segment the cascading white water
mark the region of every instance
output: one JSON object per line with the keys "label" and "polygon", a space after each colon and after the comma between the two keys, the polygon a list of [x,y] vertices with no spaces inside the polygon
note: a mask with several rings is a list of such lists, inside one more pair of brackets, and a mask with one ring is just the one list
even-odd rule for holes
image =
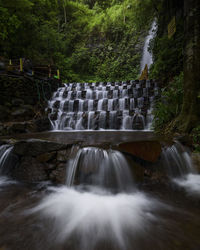
{"label": "cascading white water", "polygon": [[141,130],[146,128],[150,128],[151,119],[149,119],[149,114],[152,109],[152,104],[155,96],[159,95],[157,83],[149,80],[147,81],[136,81],[108,83],[75,83],[65,84],[65,87],[58,89],[49,102],[49,110],[51,111],[49,115],[53,130],[67,130],[71,129],[76,130],[91,130],[110,129],[121,130],[119,129],[128,130]]}
{"label": "cascading white water", "polygon": [[164,205],[159,202],[147,196],[143,193],[136,190],[129,168],[129,164],[123,154],[114,150],[106,150],[94,147],[87,147],[79,150],[75,157],[68,162],[66,183],[70,187],[50,188],[50,194],[45,197],[38,206],[28,211],[30,213],[38,213],[52,224],[51,238],[53,243],[65,245],[66,249],[83,250],[109,249],[112,250],[131,250],[134,243],[134,249],[139,249],[137,239],[138,234],[149,236],[150,232],[149,227],[159,220],[159,217],[153,214]]}
{"label": "cascading white water", "polygon": [[146,63],[149,69],[150,66],[153,62],[152,56],[150,52],[148,50],[150,40],[154,38],[156,31],[157,27],[157,23],[156,20],[154,20],[149,31],[149,33],[145,40],[145,43],[144,44],[142,57],[140,65],[140,73],[142,73],[142,71],[145,67]]}
{"label": "cascading white water", "polygon": [[173,177],[171,178],[178,177],[179,177],[189,173],[195,173],[195,170],[192,163],[191,158],[188,151],[187,151],[177,140],[172,146],[164,148],[162,154],[162,161],[164,165],[169,176]]}
{"label": "cascading white water", "polygon": [[0,186],[2,186],[15,183],[14,181],[8,179],[7,175],[9,174],[10,170],[16,163],[16,159],[17,158],[13,157],[12,152],[13,146],[12,146],[5,144],[0,146]]}
{"label": "cascading white water", "polygon": [[84,148],[79,150],[74,160],[70,162],[67,168],[67,178],[66,182],[68,186],[72,186],[76,182],[89,185],[98,186],[104,188],[109,188],[122,191],[133,189],[133,181],[127,160],[126,159],[121,152],[113,150],[106,150],[99,148],[93,147]]}
{"label": "cascading white water", "polygon": [[12,146],[6,144],[1,146],[0,147],[0,176],[3,175],[7,174],[9,170],[12,159],[9,157],[11,152],[13,148]]}
{"label": "cascading white water", "polygon": [[162,154],[162,158],[161,160],[166,169],[167,172],[173,183],[174,183],[185,189],[188,194],[192,195],[196,195],[200,196],[200,176],[195,169],[188,151],[185,147],[178,142],[174,142],[176,143],[170,147],[166,147],[163,151]]}

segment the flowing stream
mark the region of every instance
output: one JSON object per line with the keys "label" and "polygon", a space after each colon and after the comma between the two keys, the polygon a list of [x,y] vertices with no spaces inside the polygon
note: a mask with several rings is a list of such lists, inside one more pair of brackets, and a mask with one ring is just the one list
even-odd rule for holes
{"label": "flowing stream", "polygon": [[[54,186],[48,183],[41,183],[30,185],[17,182],[10,182],[5,178],[6,185],[2,186],[0,192],[0,247],[5,250],[27,249],[34,250],[39,249],[54,250],[146,250],[150,248],[158,250],[169,250],[196,249],[200,246],[199,235],[200,218],[199,213],[199,205],[188,199],[178,187],[174,193],[173,188],[159,186],[141,187],[135,182],[130,162],[125,155],[116,150],[93,147],[78,148],[77,153],[72,152],[71,158],[66,162],[66,185]],[[160,162],[165,163],[166,171],[172,181],[177,180],[185,180],[184,187],[194,195],[195,186],[199,184],[199,176],[194,172],[188,152],[178,142],[172,146],[164,148]],[[9,173],[15,165],[13,161],[12,147],[3,144],[0,148],[0,164],[1,174]],[[9,167],[9,171],[4,171],[5,167]],[[183,185],[177,182],[176,186]],[[198,195],[194,198],[198,200]]]}

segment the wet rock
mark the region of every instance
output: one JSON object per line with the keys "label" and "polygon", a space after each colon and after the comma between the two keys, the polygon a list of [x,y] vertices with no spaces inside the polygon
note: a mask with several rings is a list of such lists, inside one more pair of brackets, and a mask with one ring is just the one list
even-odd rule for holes
{"label": "wet rock", "polygon": [[151,162],[156,162],[158,159],[161,153],[161,146],[159,142],[154,141],[152,141],[147,142],[129,142],[120,144],[118,148],[120,151],[129,153],[142,159]]}
{"label": "wet rock", "polygon": [[58,112],[56,111],[50,114],[50,118],[52,121],[57,120]]}
{"label": "wet rock", "polygon": [[6,130],[3,124],[1,122],[0,124],[0,136],[6,135]]}
{"label": "wet rock", "polygon": [[144,176],[145,168],[140,164],[132,159],[131,158],[130,156],[126,156],[127,161],[128,160],[131,172],[133,173],[134,181],[138,182],[142,182],[144,180]]}
{"label": "wet rock", "polygon": [[20,118],[24,120],[26,120],[28,118],[32,118],[34,115],[33,107],[29,105],[22,105],[24,106],[19,106],[21,107],[17,108],[11,113],[12,119],[20,119]]}
{"label": "wet rock", "polygon": [[45,153],[40,155],[36,157],[37,161],[40,161],[38,162],[42,163],[48,162],[52,160],[56,157],[56,152],[53,152],[49,153]]}
{"label": "wet rock", "polygon": [[48,141],[44,140],[34,139],[30,139],[28,140],[20,141],[15,144],[14,147],[13,152],[18,155],[35,156],[36,156],[40,155],[44,153],[62,150],[66,149],[70,146],[68,145],[66,145]]}
{"label": "wet rock", "polygon": [[48,176],[46,172],[45,171],[45,166],[39,162],[34,158],[29,156],[26,156],[21,158],[21,162],[12,170],[11,176],[16,179],[21,181],[28,182],[35,182],[48,180]]}
{"label": "wet rock", "polygon": [[52,171],[49,177],[52,182],[55,182],[60,184],[64,184],[66,181],[66,164],[62,163],[60,163],[56,168],[56,169]]}
{"label": "wet rock", "polygon": [[61,162],[65,162],[69,159],[71,151],[71,149],[67,149],[67,150],[58,151],[57,154],[57,160]]}
{"label": "wet rock", "polygon": [[192,159],[192,163],[193,161],[194,166],[199,173],[200,173],[200,153],[192,153],[191,157]]}
{"label": "wet rock", "polygon": [[47,163],[45,166],[46,170],[51,171],[56,169],[56,164],[54,163]]}
{"label": "wet rock", "polygon": [[9,125],[8,126],[7,128],[8,134],[13,134],[17,133],[15,134],[21,133],[25,133],[26,131],[26,123],[24,122],[15,122],[17,123],[13,123]]}
{"label": "wet rock", "polygon": [[0,115],[1,113],[0,117],[0,121],[4,121],[9,119],[10,113],[10,112],[9,108],[8,108],[4,106],[0,105]]}
{"label": "wet rock", "polygon": [[16,99],[16,98],[12,100],[12,105],[15,106],[20,106],[24,104],[24,100],[20,99]]}
{"label": "wet rock", "polygon": [[60,101],[58,100],[56,100],[53,105],[53,109],[54,108],[58,109],[60,106]]}
{"label": "wet rock", "polygon": [[51,125],[49,120],[48,117],[43,117],[45,118],[41,118],[34,121],[34,123],[36,127],[36,131],[40,132],[49,130],[51,129]]}

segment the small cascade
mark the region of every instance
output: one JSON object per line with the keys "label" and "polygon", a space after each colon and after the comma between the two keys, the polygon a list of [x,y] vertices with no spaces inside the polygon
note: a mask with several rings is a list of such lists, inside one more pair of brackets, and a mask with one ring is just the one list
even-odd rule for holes
{"label": "small cascade", "polygon": [[109,150],[93,147],[86,147],[79,150],[77,154],[73,160],[69,161],[67,168],[67,178],[66,182],[67,186],[71,186],[77,183],[79,184],[97,186],[103,188],[112,189],[120,191],[124,191],[133,190],[133,179],[132,179],[127,160],[121,152],[109,149]]}
{"label": "small cascade", "polygon": [[12,155],[13,146],[11,146],[6,144],[0,146],[0,187],[11,184],[16,183],[15,181],[9,179],[8,177],[10,174],[12,168],[17,164],[18,160],[18,159],[13,153]]}
{"label": "small cascade", "polygon": [[0,146],[0,176],[5,175],[7,175],[8,174],[11,167],[12,167],[13,161],[13,157],[11,153],[13,148],[12,146],[8,145],[4,145]]}
{"label": "small cascade", "polygon": [[106,83],[102,82],[98,83],[73,83],[65,84],[64,88],[59,88],[53,95],[48,104],[49,116],[53,130],[100,130],[104,129],[117,130],[139,130],[150,129],[152,121],[151,110],[152,112],[152,105],[155,97],[159,95],[159,89],[156,82],[148,80],[144,81],[110,82]]}
{"label": "small cascade", "polygon": [[188,194],[191,195],[200,196],[200,176],[197,172],[193,164],[191,159],[190,154],[183,145],[182,146],[179,142],[175,142],[175,144],[163,150],[161,160],[165,167],[167,172],[173,183],[185,189]]}
{"label": "small cascade", "polygon": [[169,176],[172,178],[180,177],[190,173],[195,173],[195,170],[193,166],[191,158],[189,153],[183,145],[178,142],[176,142],[170,147],[165,147],[167,148],[163,149],[162,156],[162,161]]}

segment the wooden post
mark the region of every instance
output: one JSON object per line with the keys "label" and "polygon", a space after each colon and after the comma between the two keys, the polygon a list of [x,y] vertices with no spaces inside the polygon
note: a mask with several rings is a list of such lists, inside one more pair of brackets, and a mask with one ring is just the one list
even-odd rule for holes
{"label": "wooden post", "polygon": [[23,70],[23,61],[21,57],[20,59],[20,72],[24,71]]}
{"label": "wooden post", "polygon": [[57,78],[60,79],[60,72],[58,68],[57,73]]}

